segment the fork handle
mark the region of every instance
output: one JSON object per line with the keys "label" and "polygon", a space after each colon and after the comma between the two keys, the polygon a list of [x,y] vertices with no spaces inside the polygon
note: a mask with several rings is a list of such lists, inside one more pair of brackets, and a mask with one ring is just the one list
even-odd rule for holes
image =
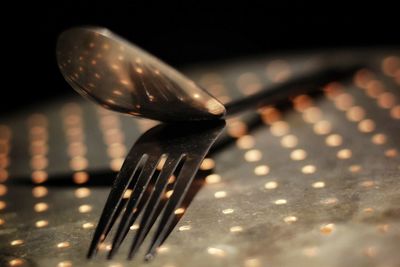
{"label": "fork handle", "polygon": [[231,116],[248,109],[253,109],[272,104],[274,104],[287,99],[292,96],[311,92],[321,88],[329,82],[346,78],[365,65],[357,64],[344,66],[342,65],[330,66],[326,67],[321,70],[297,77],[287,82],[268,87],[253,95],[241,99],[235,100],[225,105],[226,111],[226,117]]}

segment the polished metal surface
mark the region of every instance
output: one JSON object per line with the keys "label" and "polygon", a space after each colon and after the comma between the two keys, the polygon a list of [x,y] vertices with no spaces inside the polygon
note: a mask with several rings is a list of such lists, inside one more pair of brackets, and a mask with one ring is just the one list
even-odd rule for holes
{"label": "polished metal surface", "polygon": [[[376,50],[338,54],[336,58],[344,60],[350,55],[371,59],[372,70],[359,70],[350,81],[331,83],[324,87],[322,95],[314,97],[303,95],[293,99],[289,107],[269,107],[228,120],[226,130],[220,140],[229,137],[234,140],[212,152],[203,163],[202,169],[212,172],[204,176],[205,184],[195,196],[186,212],[158,252],[158,256],[149,263],[142,262],[151,238],[145,239],[143,248],[131,262],[126,260],[130,244],[126,241],[112,261],[105,260],[113,239],[106,239],[95,258],[88,261],[86,254],[95,228],[115,176],[127,152],[142,132],[153,126],[151,121],[133,119],[103,110],[77,97],[43,106],[0,120],[0,266],[103,266],[107,267],[132,266],[240,266],[329,267],[366,266],[397,267],[400,263],[398,249],[400,241],[400,75],[400,51]],[[265,84],[273,84],[292,77],[315,62],[315,56],[302,55],[297,57],[271,57],[189,69],[187,75],[225,103],[256,92]],[[135,224],[131,229],[127,240],[131,239],[139,227]],[[260,120],[252,123],[253,115]]]}
{"label": "polished metal surface", "polygon": [[65,78],[74,89],[83,95],[99,103],[104,107],[117,111],[137,116],[163,121],[200,120],[220,118],[224,115],[225,109],[221,103],[186,77],[171,67],[141,49],[117,36],[106,29],[98,28],[76,28],[64,32],[59,38],[57,48],[58,64]]}

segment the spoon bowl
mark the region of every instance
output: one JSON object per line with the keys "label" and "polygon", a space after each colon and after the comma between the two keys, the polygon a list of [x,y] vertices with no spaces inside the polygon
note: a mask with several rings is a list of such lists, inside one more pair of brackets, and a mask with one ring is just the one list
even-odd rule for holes
{"label": "spoon bowl", "polygon": [[132,115],[166,122],[215,119],[225,117],[225,107],[216,99],[188,78],[163,62],[136,46],[123,39],[104,28],[86,27],[80,27],[65,31],[59,37],[57,45],[57,57],[58,65],[64,77],[71,86],[82,95],[98,103],[104,107],[112,110]]}

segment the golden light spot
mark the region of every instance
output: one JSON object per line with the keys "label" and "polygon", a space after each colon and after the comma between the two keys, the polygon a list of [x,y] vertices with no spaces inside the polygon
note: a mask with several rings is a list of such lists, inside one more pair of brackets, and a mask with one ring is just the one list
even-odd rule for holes
{"label": "golden light spot", "polygon": [[226,252],[223,250],[219,248],[209,247],[207,250],[208,253],[214,256],[223,257],[227,256],[226,255]]}
{"label": "golden light spot", "polygon": [[57,265],[57,267],[71,267],[73,266],[71,261],[61,261],[63,262],[59,262]]}
{"label": "golden light spot", "polygon": [[191,226],[189,225],[183,225],[185,226],[181,226],[177,229],[180,231],[187,231],[191,229]]}
{"label": "golden light spot", "polygon": [[169,190],[165,193],[165,197],[168,198],[170,198],[172,196],[173,192],[173,190]]}
{"label": "golden light spot", "polygon": [[322,120],[313,125],[313,129],[316,134],[320,135],[324,135],[330,133],[332,128],[330,122],[325,120]]}
{"label": "golden light spot", "polygon": [[124,160],[124,158],[116,158],[111,160],[110,165],[111,170],[115,171],[119,171],[121,168],[123,164]]}
{"label": "golden light spot", "polygon": [[378,98],[385,90],[383,83],[377,80],[372,80],[367,84],[366,89],[366,93],[369,97],[374,98]]}
{"label": "golden light spot", "polygon": [[361,171],[362,167],[359,165],[353,165],[349,166],[349,171],[353,173],[356,173]]}
{"label": "golden light spot", "polygon": [[249,149],[253,147],[255,143],[254,138],[250,135],[244,135],[237,139],[236,144],[239,148],[244,149]]}
{"label": "golden light spot", "polygon": [[44,183],[46,180],[47,182],[48,176],[47,172],[40,170],[39,170],[37,171],[32,172],[32,175],[31,175],[33,183],[40,184],[40,183]]}
{"label": "golden light spot", "polygon": [[73,175],[73,179],[74,183],[78,184],[82,184],[87,182],[89,179],[89,175],[88,173],[83,171],[78,171],[80,172],[75,172]]}
{"label": "golden light spot", "polygon": [[222,213],[225,214],[231,214],[235,211],[233,209],[229,208],[230,209],[226,209],[222,210]]}
{"label": "golden light spot", "polygon": [[343,93],[344,89],[343,85],[338,82],[331,82],[324,87],[324,91],[327,98],[331,100],[335,100],[337,97]]}
{"label": "golden light spot", "polygon": [[369,214],[370,214],[374,212],[374,209],[369,207],[368,208],[364,208],[363,211],[364,213]]}
{"label": "golden light spot", "polygon": [[4,169],[0,169],[0,182],[5,182],[8,178],[8,171]]}
{"label": "golden light spot", "polygon": [[0,226],[5,224],[5,220],[0,218]]}
{"label": "golden light spot", "polygon": [[256,149],[252,149],[252,150],[247,151],[244,156],[245,160],[249,162],[255,162],[261,160],[262,156],[262,152],[261,151]]}
{"label": "golden light spot", "polygon": [[57,244],[57,248],[67,248],[71,246],[71,244],[67,241],[63,242],[61,242]]}
{"label": "golden light spot", "polygon": [[340,146],[342,143],[342,137],[338,134],[332,134],[328,136],[327,136],[325,140],[325,143],[329,146],[333,147]]}
{"label": "golden light spot", "polygon": [[112,245],[107,243],[101,243],[98,247],[99,250],[106,251],[110,251],[112,247]]}
{"label": "golden light spot", "polygon": [[385,156],[391,158],[393,158],[397,156],[398,155],[398,151],[396,149],[392,148],[391,149],[387,149],[385,152]]}
{"label": "golden light spot", "polygon": [[[107,154],[108,154],[110,158],[118,158],[125,157],[126,153],[126,148],[124,144],[118,143],[110,143],[107,149]],[[165,163],[166,157],[162,157],[159,163],[160,165],[162,158],[163,160],[164,158],[163,163]],[[161,170],[163,165],[156,166],[158,170]]]}
{"label": "golden light spot", "polygon": [[22,259],[13,259],[9,261],[9,266],[15,267],[16,266],[23,266],[25,263],[26,262]]}
{"label": "golden light spot", "polygon": [[202,162],[200,166],[200,170],[210,170],[214,168],[215,166],[215,161],[213,159],[209,158],[205,158]]}
{"label": "golden light spot", "polygon": [[291,224],[292,223],[296,222],[298,219],[296,216],[288,216],[283,219],[285,223]]}
{"label": "golden light spot", "polygon": [[321,120],[322,117],[322,113],[320,109],[316,107],[309,107],[303,111],[303,120],[308,123],[315,123]]}
{"label": "golden light spot", "polygon": [[326,205],[334,205],[338,203],[338,199],[334,197],[330,197],[328,198],[322,199],[320,202],[321,204]]}
{"label": "golden light spot", "polygon": [[377,247],[373,246],[368,246],[370,247],[366,247],[363,251],[364,255],[368,257],[373,258],[377,256],[378,252],[378,251]]}
{"label": "golden light spot", "polygon": [[375,127],[375,122],[370,119],[365,119],[358,123],[358,129],[362,132],[366,133],[374,131]]}
{"label": "golden light spot", "polygon": [[90,229],[94,228],[94,224],[89,222],[88,223],[84,223],[82,226],[82,228],[86,229]]}
{"label": "golden light spot", "polygon": [[75,190],[75,197],[80,198],[84,198],[88,197],[91,193],[91,190],[90,189],[85,187],[82,187]]}
{"label": "golden light spot", "polygon": [[71,158],[70,163],[70,168],[75,171],[81,171],[87,168],[88,164],[88,160],[84,157],[80,156],[76,156],[76,157]]}
{"label": "golden light spot", "polygon": [[375,184],[376,183],[372,180],[366,180],[361,182],[360,183],[360,184],[362,187],[369,188],[374,186]]}
{"label": "golden light spot", "polygon": [[34,205],[34,210],[37,212],[43,212],[47,210],[48,210],[48,204],[44,202],[41,202]]}
{"label": "golden light spot", "polygon": [[42,186],[37,186],[32,189],[32,195],[36,198],[40,198],[46,196],[48,193],[48,191],[46,187]]}
{"label": "golden light spot", "polygon": [[5,185],[1,184],[0,185],[0,196],[4,196],[7,192],[7,187]]}
{"label": "golden light spot", "polygon": [[206,183],[209,184],[213,184],[221,182],[221,176],[217,174],[211,174],[207,176],[206,179]]}
{"label": "golden light spot", "polygon": [[264,187],[266,188],[264,189],[274,189],[278,187],[278,183],[274,181],[270,181],[270,182],[265,183]]}
{"label": "golden light spot", "polygon": [[133,224],[130,228],[130,230],[135,230],[139,229],[139,224]]}
{"label": "golden light spot", "polygon": [[303,172],[301,173],[307,174],[311,174],[316,172],[316,167],[313,165],[307,165],[303,166],[301,170]]}
{"label": "golden light spot", "polygon": [[379,133],[374,135],[373,135],[371,139],[372,143],[376,144],[377,145],[381,145],[386,143],[387,139],[386,135],[381,133]]}
{"label": "golden light spot", "polygon": [[275,200],[274,203],[274,204],[278,205],[282,205],[287,204],[287,200],[285,199],[277,199],[279,200]]}
{"label": "golden light spot", "polygon": [[283,60],[272,60],[267,66],[266,70],[266,74],[269,79],[274,82],[282,82],[286,80],[290,77],[291,73],[291,69],[289,63]]}
{"label": "golden light spot", "polygon": [[218,191],[214,193],[214,197],[217,198],[225,198],[227,196],[227,192],[225,191]]}
{"label": "golden light spot", "polygon": [[362,69],[356,72],[354,79],[354,83],[359,87],[362,88],[366,88],[368,83],[375,78],[375,76],[370,70],[366,69]]}
{"label": "golden light spot", "polygon": [[272,124],[270,128],[271,134],[275,136],[281,136],[285,135],[289,132],[289,128],[290,128],[287,122],[281,121],[277,121],[273,123]]}
{"label": "golden light spot", "polygon": [[[157,248],[157,252],[163,254],[161,253],[165,253],[169,251],[170,249],[168,246],[164,245],[161,246]],[[173,265],[171,266],[170,267],[176,267]],[[168,264],[166,267],[169,267]]]}
{"label": "golden light spot", "polygon": [[92,211],[92,207],[91,205],[83,204],[85,205],[80,205],[78,209],[80,213],[88,213]]}
{"label": "golden light spot", "polygon": [[307,154],[305,150],[301,149],[296,149],[291,152],[290,157],[291,159],[296,161],[303,160],[307,157]]}
{"label": "golden light spot", "polygon": [[391,76],[393,77],[398,69],[400,69],[400,58],[396,56],[389,56],[385,58],[384,59],[382,62],[382,70],[386,75]]}
{"label": "golden light spot", "polygon": [[390,229],[390,225],[388,224],[381,224],[377,226],[378,231],[381,233],[387,233],[389,230]]}
{"label": "golden light spot", "polygon": [[388,92],[384,93],[383,93],[378,96],[377,102],[380,107],[385,109],[389,109],[395,106],[396,101],[395,97],[392,93]]}
{"label": "golden light spot", "polygon": [[337,152],[337,157],[340,159],[347,159],[351,158],[352,154],[352,151],[349,149],[342,149]]}
{"label": "golden light spot", "polygon": [[325,182],[321,181],[317,181],[317,182],[312,183],[312,187],[315,188],[319,188],[317,189],[321,188],[324,188],[325,186]]}
{"label": "golden light spot", "polygon": [[398,105],[394,107],[390,110],[390,116],[395,119],[400,119],[400,105]]}
{"label": "golden light spot", "polygon": [[227,127],[227,131],[229,135],[233,137],[238,138],[242,136],[246,135],[247,131],[247,126],[244,122],[237,120],[233,121],[228,121]]}
{"label": "golden light spot", "polygon": [[126,199],[130,198],[130,197],[132,194],[133,190],[131,189],[126,189],[123,195],[123,198]]}
{"label": "golden light spot", "polygon": [[323,225],[320,228],[320,232],[325,235],[327,235],[332,234],[336,227],[335,228],[335,224],[331,223]]}
{"label": "golden light spot", "polygon": [[14,240],[10,242],[11,246],[16,246],[24,244],[24,241],[19,239],[20,240]]}
{"label": "golden light spot", "polygon": [[38,228],[42,228],[48,226],[48,224],[49,224],[47,220],[40,220],[35,222],[35,226]]}
{"label": "golden light spot", "polygon": [[270,169],[267,165],[260,165],[258,166],[254,169],[254,173],[259,176],[266,175],[269,173]]}
{"label": "golden light spot", "polygon": [[5,209],[7,205],[5,201],[0,201],[0,210],[1,210]]}
{"label": "golden light spot", "polygon": [[242,232],[243,230],[244,229],[240,226],[234,226],[230,228],[230,232],[234,233],[237,232]]}
{"label": "golden light spot", "polygon": [[293,148],[297,146],[298,142],[298,140],[296,136],[290,134],[283,137],[282,138],[280,142],[283,147],[289,148]]}
{"label": "golden light spot", "polygon": [[261,116],[261,118],[265,124],[271,124],[280,120],[281,120],[281,112],[277,109],[273,107],[264,107],[258,110]]}
{"label": "golden light spot", "polygon": [[346,115],[347,119],[350,121],[352,121],[357,122],[363,120],[365,116],[365,111],[362,107],[358,106],[354,106],[347,110]]}
{"label": "golden light spot", "polygon": [[174,213],[175,214],[177,215],[182,214],[185,212],[185,208],[179,208],[175,210]]}
{"label": "golden light spot", "polygon": [[260,267],[262,266],[261,261],[257,258],[249,258],[244,261],[244,267]]}
{"label": "golden light spot", "polygon": [[334,103],[337,109],[344,111],[348,110],[353,104],[353,98],[350,94],[344,93],[343,93],[339,95],[334,99]]}
{"label": "golden light spot", "polygon": [[318,249],[317,247],[308,247],[303,249],[303,254],[308,257],[313,257],[317,255],[319,250]]}

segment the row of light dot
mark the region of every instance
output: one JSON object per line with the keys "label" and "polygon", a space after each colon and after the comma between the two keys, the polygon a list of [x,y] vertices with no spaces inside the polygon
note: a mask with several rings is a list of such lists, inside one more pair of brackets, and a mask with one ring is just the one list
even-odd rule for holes
{"label": "row of light dot", "polygon": [[[354,81],[357,87],[362,89],[367,96],[375,100],[377,104],[380,108],[388,110],[391,118],[398,120],[400,119],[400,105],[398,102],[396,105],[396,98],[393,93],[389,92],[385,87],[383,83],[370,71],[366,70],[358,71]],[[383,72],[387,74],[388,76],[393,77],[396,73],[400,73],[400,59],[395,57],[389,57],[384,59],[382,65]],[[391,64],[390,69],[387,62],[391,62],[394,60],[398,64]]]}
{"label": "row of light dot", "polygon": [[[333,83],[325,86],[325,93],[328,98],[333,102],[335,107],[340,111],[345,112],[347,120],[354,123],[357,123],[357,130],[364,134],[368,133],[373,134],[371,138],[371,142],[376,145],[384,145],[387,141],[387,136],[383,133],[376,132],[376,123],[370,118],[368,118],[365,110],[362,106],[356,105],[353,97],[349,94],[344,92],[344,87],[338,83]],[[385,151],[385,155],[388,157],[393,157],[397,154],[396,149],[390,148]],[[356,77],[360,74],[357,72]]]}
{"label": "row of light dot", "polygon": [[119,117],[111,112],[102,108],[98,108],[99,120],[99,125],[102,132],[103,140],[107,147],[107,154],[110,159],[110,168],[114,171],[119,171],[121,167],[127,152],[126,147],[124,143],[125,138],[124,133],[121,129],[121,125]]}
{"label": "row of light dot", "polygon": [[[261,160],[262,154],[258,149],[253,149],[255,142],[253,137],[247,134],[247,125],[239,119],[235,119],[228,122],[228,133],[233,137],[238,138],[236,143],[239,148],[247,151],[244,153],[245,161],[254,162]],[[288,132],[289,128],[287,123],[281,120],[280,112],[274,108],[266,108],[261,113],[263,120],[269,124],[275,124],[272,128],[272,134],[276,136],[282,136],[281,143],[283,147],[290,148],[296,148],[299,139],[294,135]],[[306,152],[301,149],[294,149],[291,154],[291,158],[294,160],[303,160],[306,156]],[[226,253],[223,249],[214,247],[208,247],[208,253],[212,255],[222,257],[226,255]],[[269,172],[269,167],[266,165],[259,165],[254,169],[255,175],[267,175]],[[261,261],[257,258],[250,258],[245,260],[245,266],[261,266]],[[211,184],[220,182],[221,178],[218,174],[212,174],[207,177],[206,181]],[[270,181],[265,184],[265,188],[270,190],[277,188],[278,184],[276,181]],[[325,233],[333,230],[333,224],[326,224],[321,227],[321,232]],[[289,224],[298,221],[296,216],[291,215],[285,217],[284,221]],[[226,191],[218,191],[214,194],[216,198],[222,198],[227,196]],[[243,227],[239,226],[231,226],[230,231],[234,233],[243,231]],[[314,188],[320,188],[325,185],[319,181],[312,184]],[[286,204],[286,199],[278,199],[274,203],[278,205]],[[227,214],[233,213],[234,209],[225,209],[222,213]],[[307,173],[310,168],[306,167],[303,172]],[[324,131],[319,128],[318,130]]]}
{"label": "row of light dot", "polygon": [[30,145],[29,150],[31,158],[30,162],[30,166],[32,170],[31,177],[33,182],[37,184],[43,183],[48,179],[48,175],[46,169],[48,165],[48,159],[47,155],[49,150],[48,143],[49,134],[48,133],[48,121],[45,115],[41,114],[33,114],[28,118],[29,138]]}
{"label": "row of light dot", "polygon": [[[38,184],[45,182],[47,180],[48,176],[46,169],[48,165],[48,160],[47,156],[48,152],[48,122],[46,117],[42,114],[34,114],[29,117],[27,122],[28,126],[29,140],[29,152],[31,157],[30,164],[32,171],[31,175],[33,183]],[[35,197],[44,197],[47,193],[47,189],[42,186],[35,186],[32,192]],[[48,208],[48,204],[45,202],[38,202],[33,205],[34,212],[45,212]],[[13,258],[8,263],[9,266],[22,266],[26,263],[24,259],[20,258]],[[26,242],[21,239],[17,239],[10,241],[10,246],[20,246]],[[44,220],[39,220],[35,222],[35,226],[38,228],[44,227],[48,225],[48,221]]]}
{"label": "row of light dot", "polygon": [[[6,195],[8,190],[7,186],[3,184],[8,178],[9,174],[8,173],[8,167],[10,163],[9,153],[11,148],[11,144],[12,132],[10,128],[8,126],[4,125],[0,125],[0,197],[2,197]],[[0,200],[0,211],[4,210],[6,207],[6,202],[2,200]],[[0,217],[0,226],[5,224],[5,220],[4,219]]]}
{"label": "row of light dot", "polygon": [[[255,149],[251,149],[254,145],[254,140],[252,136],[247,134],[248,128],[246,124],[239,118],[229,119],[227,123],[227,131],[230,136],[237,139],[237,146],[242,149],[250,149],[245,154],[245,160],[252,162],[257,161],[261,159],[262,155],[260,151]],[[244,95],[250,95],[255,93],[261,89],[262,85],[260,80],[256,74],[249,72],[239,75],[237,82],[237,86]],[[288,64],[285,61],[277,60],[270,63],[267,67],[266,74],[269,79],[274,82],[279,82],[283,81],[289,77],[291,72]],[[214,173],[206,176],[206,183],[211,184],[216,184],[221,182],[221,176]],[[222,257],[226,255],[226,252],[222,249],[214,247],[209,247],[207,250],[209,254],[216,256]],[[255,168],[256,175],[266,175],[269,171],[269,167],[266,165],[260,165]],[[256,266],[260,263],[258,259],[249,259],[245,261],[245,266]],[[243,227],[239,225],[230,226],[230,232],[234,233],[243,232]],[[218,199],[227,197],[227,191],[216,191],[213,196]],[[230,208],[222,210],[222,214],[230,214],[234,213],[234,209]],[[277,182],[271,182],[266,186],[274,187]],[[223,102],[231,99],[227,97],[220,100]],[[288,216],[289,220],[293,220],[293,216]],[[278,200],[279,203],[282,200]],[[207,163],[206,161],[202,163]]]}
{"label": "row of light dot", "polygon": [[61,113],[63,120],[63,126],[67,143],[67,152],[69,159],[69,166],[73,173],[73,181],[77,184],[84,184],[89,180],[89,176],[86,170],[89,164],[88,160],[86,156],[87,152],[87,147],[85,143],[85,138],[84,125],[82,117],[82,110],[78,103],[69,103],[64,105],[61,111]]}
{"label": "row of light dot", "polygon": [[[358,130],[363,133],[374,133],[370,139],[372,143],[379,146],[384,145],[387,141],[387,136],[382,133],[375,133],[376,126],[373,120],[366,118],[366,113],[363,107],[355,105],[354,99],[351,95],[344,92],[344,88],[339,83],[331,83],[325,89],[325,94],[327,98],[334,102],[334,105],[337,109],[346,113],[346,118],[351,122],[358,123]],[[385,109],[392,108],[391,117],[395,119],[400,119],[395,114],[400,111],[393,111],[394,105],[394,95],[385,93],[383,89],[382,91],[383,86],[380,82],[374,79],[372,73],[366,70],[362,70],[356,73],[354,81],[357,86],[366,90],[366,93],[369,97],[377,99],[378,106]],[[363,251],[364,255],[371,257],[377,256],[377,248],[374,246],[367,246]],[[385,156],[390,158],[398,156],[397,150],[393,148],[385,150]],[[376,227],[379,233],[387,233],[389,229],[389,224],[380,224]],[[360,183],[361,187],[370,188],[375,186],[375,182],[372,180],[365,180]],[[307,256],[315,256],[317,252],[317,247],[310,247],[304,251]],[[357,165],[351,165],[351,171],[356,172],[361,171],[361,166]],[[374,211],[374,208],[365,208],[362,210],[366,213],[370,213]],[[388,75],[388,66],[385,67],[386,58],[383,63],[383,71]],[[397,75],[399,75],[400,71],[397,71]]]}

